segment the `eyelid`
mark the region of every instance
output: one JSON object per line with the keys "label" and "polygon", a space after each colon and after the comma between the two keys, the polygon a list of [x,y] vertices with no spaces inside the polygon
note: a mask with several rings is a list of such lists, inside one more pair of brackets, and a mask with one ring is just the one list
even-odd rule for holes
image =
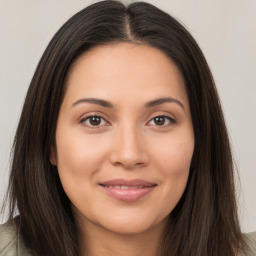
{"label": "eyelid", "polygon": [[[150,119],[149,120],[146,124],[146,125],[151,126],[160,127],[158,128],[163,128],[172,126],[177,122],[175,117],[173,115],[164,113],[162,112],[158,112],[160,113],[154,113],[154,115],[151,115]],[[79,120],[79,123],[83,123],[91,117],[98,117],[102,119],[107,123],[103,125],[94,126],[92,125],[83,125],[89,128],[96,129],[108,126],[110,125],[110,123],[107,119],[103,113],[95,112],[85,113]],[[170,124],[164,125],[149,125],[149,124],[154,118],[158,118],[156,117],[164,117],[170,121]]]}
{"label": "eyelid", "polygon": [[[94,113],[90,112],[91,113],[88,113],[84,115],[79,119],[79,123],[80,123],[88,128],[94,129],[98,129],[106,126],[109,126],[110,124],[103,115],[98,113]],[[96,126],[84,124],[86,120],[93,117],[98,117],[102,119],[106,122],[106,125],[100,125]]]}
{"label": "eyelid", "polygon": [[79,122],[83,119],[85,119],[92,116],[97,116],[102,118],[106,120],[106,122],[109,118],[107,115],[100,111],[89,111],[91,112],[82,113],[84,114],[80,115],[79,119],[78,117]]}
{"label": "eyelid", "polygon": [[170,124],[166,125],[151,125],[149,126],[153,126],[161,128],[164,128],[172,126],[177,122],[175,117],[174,117],[169,114],[157,113],[159,114],[154,114],[154,116],[150,118],[150,119],[147,123],[147,124],[151,122],[154,118],[161,117],[163,117],[169,120],[170,122]]}

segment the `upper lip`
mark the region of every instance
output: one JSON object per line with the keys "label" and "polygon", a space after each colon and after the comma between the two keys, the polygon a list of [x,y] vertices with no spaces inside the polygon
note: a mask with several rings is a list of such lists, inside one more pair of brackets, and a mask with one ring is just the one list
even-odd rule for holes
{"label": "upper lip", "polygon": [[100,185],[109,186],[141,186],[148,187],[152,186],[156,186],[157,184],[152,182],[144,181],[146,180],[136,179],[129,180],[123,179],[115,179],[106,181],[100,183]]}

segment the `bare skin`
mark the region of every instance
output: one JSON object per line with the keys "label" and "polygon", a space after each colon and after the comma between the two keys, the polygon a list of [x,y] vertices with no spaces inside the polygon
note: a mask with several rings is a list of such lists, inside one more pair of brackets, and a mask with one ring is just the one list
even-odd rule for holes
{"label": "bare skin", "polygon": [[182,75],[177,67],[164,53],[153,47],[124,43],[96,47],[79,58],[70,69],[67,84],[67,90],[60,111],[57,125],[56,136],[57,152],[52,152],[50,160],[52,164],[57,165],[63,187],[73,206],[73,210],[79,232],[79,240],[81,255],[98,256],[133,256],[137,255],[156,256],[160,255],[168,216],[178,203],[186,187],[194,148],[194,136],[189,104]]}
{"label": "bare skin", "polygon": [[[88,255],[93,256],[113,256],[117,255],[124,256],[139,256],[143,255],[154,256],[161,256],[162,244],[164,239],[163,230],[165,226],[163,222],[163,227],[159,226],[158,230],[154,229],[138,235],[129,234],[127,235],[122,235],[111,232],[107,230],[103,231],[101,228],[93,227],[87,222],[87,226],[80,230],[79,241],[81,255],[84,256]],[[77,226],[82,227],[82,224]]]}

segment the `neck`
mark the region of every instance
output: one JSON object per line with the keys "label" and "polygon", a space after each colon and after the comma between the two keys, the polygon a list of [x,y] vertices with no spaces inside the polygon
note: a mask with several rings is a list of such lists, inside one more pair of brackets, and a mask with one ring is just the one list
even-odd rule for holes
{"label": "neck", "polygon": [[146,232],[138,234],[122,234],[114,233],[108,230],[93,226],[93,228],[90,228],[91,223],[86,222],[86,228],[81,229],[79,232],[79,240],[80,256],[141,256],[161,256],[161,252],[163,244],[164,238],[164,227],[165,223],[163,223],[163,227],[158,228],[158,230],[155,229],[149,230]]}

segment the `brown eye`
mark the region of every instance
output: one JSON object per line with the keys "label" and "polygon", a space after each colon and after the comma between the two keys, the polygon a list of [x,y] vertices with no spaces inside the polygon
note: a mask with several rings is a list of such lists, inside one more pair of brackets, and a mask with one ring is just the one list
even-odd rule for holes
{"label": "brown eye", "polygon": [[166,126],[171,125],[175,123],[175,120],[172,118],[171,117],[162,115],[163,116],[157,116],[150,120],[149,124],[151,125],[158,126]]}
{"label": "brown eye", "polygon": [[160,126],[165,124],[166,118],[162,116],[158,116],[160,117],[156,117],[155,116],[154,121],[156,125],[160,125]]}
{"label": "brown eye", "polygon": [[106,120],[102,117],[100,116],[89,116],[81,120],[81,123],[84,123],[86,126],[93,127],[103,126],[107,124]]}
{"label": "brown eye", "polygon": [[89,118],[89,123],[94,126],[96,126],[100,125],[101,121],[101,118],[97,116],[94,116]]}

